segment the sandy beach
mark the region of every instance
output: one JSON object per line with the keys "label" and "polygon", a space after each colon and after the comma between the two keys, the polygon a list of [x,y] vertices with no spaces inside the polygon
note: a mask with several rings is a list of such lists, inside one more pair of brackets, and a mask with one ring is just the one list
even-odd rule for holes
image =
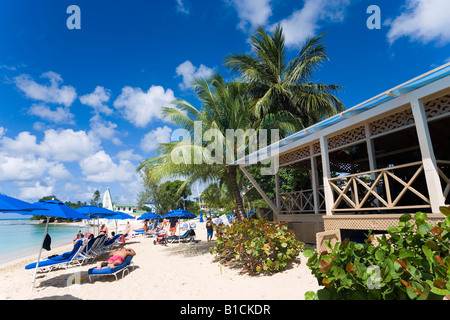
{"label": "sandy beach", "polygon": [[[286,271],[268,276],[254,276],[240,273],[240,269],[220,265],[210,253],[209,248],[214,245],[214,241],[207,243],[206,238],[206,231],[203,223],[197,223],[196,234],[197,244],[176,243],[165,245],[153,245],[153,238],[138,236],[126,241],[126,245],[134,249],[137,253],[133,260],[135,268],[128,274],[116,281],[114,276],[97,277],[90,283],[87,271],[96,264],[91,262],[82,266],[55,270],[48,273],[38,273],[34,290],[30,293],[32,272],[23,268],[37,259],[37,254],[5,263],[0,265],[1,280],[0,285],[0,299],[7,300],[57,299],[110,300],[120,299],[131,300],[296,300],[303,300],[306,291],[319,289],[316,278],[312,276],[306,264],[306,260],[301,253]],[[43,257],[70,251],[72,244],[43,252]],[[72,279],[77,277],[81,278],[80,284],[72,284]],[[138,228],[143,224],[137,223],[134,229]]]}

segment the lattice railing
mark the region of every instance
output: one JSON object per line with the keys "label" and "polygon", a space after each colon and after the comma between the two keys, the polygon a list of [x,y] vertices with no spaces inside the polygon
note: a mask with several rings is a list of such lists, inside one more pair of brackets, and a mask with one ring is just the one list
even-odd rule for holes
{"label": "lattice railing", "polygon": [[[312,214],[315,212],[314,207],[314,194],[312,189],[307,190],[295,191],[293,192],[280,194],[280,214],[300,214],[305,213]],[[318,205],[319,211],[325,211],[325,201],[324,192],[323,188],[317,188],[318,201]]]}
{"label": "lattice railing", "polygon": [[330,184],[334,192],[334,204],[331,211],[337,212],[342,211],[410,209],[429,208],[431,207],[425,180],[423,162],[414,162],[409,164],[394,166],[382,169],[355,174],[352,174],[329,179]]}

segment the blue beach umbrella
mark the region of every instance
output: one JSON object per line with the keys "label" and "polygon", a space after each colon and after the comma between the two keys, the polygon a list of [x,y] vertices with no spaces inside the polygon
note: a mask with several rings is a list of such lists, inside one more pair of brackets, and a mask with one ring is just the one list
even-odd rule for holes
{"label": "blue beach umbrella", "polygon": [[121,220],[130,219],[134,219],[134,216],[125,213],[123,212],[117,211],[116,210],[115,215],[106,217],[104,218],[109,219]]}
{"label": "blue beach umbrella", "polygon": [[92,205],[88,205],[86,206],[80,207],[76,209],[75,210],[92,218],[105,218],[109,216],[112,216],[117,214],[116,212],[105,208]]}
{"label": "blue beach umbrella", "polygon": [[[88,205],[86,206],[80,207],[76,209],[75,210],[90,217],[91,218],[95,219],[106,218],[110,216],[112,216],[116,214],[117,213],[113,211],[105,208],[92,205]],[[94,226],[94,234],[95,232],[95,224]]]}
{"label": "blue beach umbrella", "polygon": [[196,218],[196,215],[192,213],[187,210],[177,209],[178,210],[173,210],[168,213],[168,214],[161,216],[161,218],[171,219],[175,218],[176,219],[191,219]]}
{"label": "blue beach umbrella", "polygon": [[33,204],[41,209],[31,211],[33,215],[41,215],[46,216],[47,219],[41,248],[40,249],[36,266],[34,273],[31,287],[30,292],[33,289],[36,277],[37,270],[39,266],[40,259],[42,251],[47,233],[48,225],[50,217],[55,217],[75,219],[86,219],[91,220],[88,216],[80,213],[64,204],[63,202],[55,200],[44,200],[37,202]]}
{"label": "blue beach umbrella", "polygon": [[200,213],[199,223],[200,222],[204,222],[203,218],[203,214],[201,210]]}
{"label": "blue beach umbrella", "polygon": [[[191,219],[196,218],[196,215],[192,213],[187,210],[177,209],[178,210],[173,210],[168,213],[168,214],[161,216],[161,218],[172,219],[179,219],[177,220],[184,219]],[[180,227],[179,229],[179,237],[180,235]]]}
{"label": "blue beach umbrella", "polygon": [[138,218],[137,219],[137,220],[154,219],[159,219],[163,217],[159,215],[151,212],[148,212],[143,214]]}
{"label": "blue beach umbrella", "polygon": [[30,215],[30,211],[41,209],[41,207],[36,206],[27,202],[14,198],[8,196],[0,193],[0,212],[6,212],[4,213],[10,212],[19,213],[27,215]]}
{"label": "blue beach umbrella", "polygon": [[117,226],[117,220],[134,219],[134,217],[130,215],[119,211],[115,211],[114,213],[115,213],[114,215],[110,215],[103,217],[109,220],[115,220],[116,230],[116,235],[117,233],[118,224]]}

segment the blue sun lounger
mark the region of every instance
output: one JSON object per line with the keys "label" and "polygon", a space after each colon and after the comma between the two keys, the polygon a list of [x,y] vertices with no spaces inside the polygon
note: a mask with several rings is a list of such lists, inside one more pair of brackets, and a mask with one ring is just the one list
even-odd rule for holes
{"label": "blue sun lounger", "polygon": [[[71,263],[72,264],[76,263],[80,266],[82,262],[80,262],[79,256],[81,252],[85,247],[88,242],[81,239],[74,244],[72,251],[67,252],[57,256],[48,258],[43,260],[39,261],[38,270],[40,272],[50,271],[57,268],[64,267],[67,269]],[[36,268],[37,262],[34,262],[24,267],[28,270]]]}
{"label": "blue sun lounger", "polygon": [[127,256],[122,264],[117,266],[113,268],[108,267],[104,267],[100,269],[97,269],[96,267],[88,269],[89,278],[90,282],[92,276],[105,276],[114,275],[116,279],[117,280],[118,280],[117,275],[118,273],[122,272],[122,280],[126,271],[127,272],[129,273],[129,269],[130,265],[134,271],[134,265],[131,260],[132,260],[133,256],[129,255],[130,256]]}

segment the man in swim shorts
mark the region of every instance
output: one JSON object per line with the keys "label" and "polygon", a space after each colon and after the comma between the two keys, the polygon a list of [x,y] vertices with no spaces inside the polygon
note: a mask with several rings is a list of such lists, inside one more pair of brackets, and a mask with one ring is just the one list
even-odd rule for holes
{"label": "man in swim shorts", "polygon": [[132,256],[136,255],[136,253],[133,249],[124,247],[123,248],[113,251],[109,254],[110,258],[105,262],[98,262],[97,265],[97,269],[99,269],[103,267],[108,267],[112,268],[114,267],[122,264],[127,256],[131,255]]}

